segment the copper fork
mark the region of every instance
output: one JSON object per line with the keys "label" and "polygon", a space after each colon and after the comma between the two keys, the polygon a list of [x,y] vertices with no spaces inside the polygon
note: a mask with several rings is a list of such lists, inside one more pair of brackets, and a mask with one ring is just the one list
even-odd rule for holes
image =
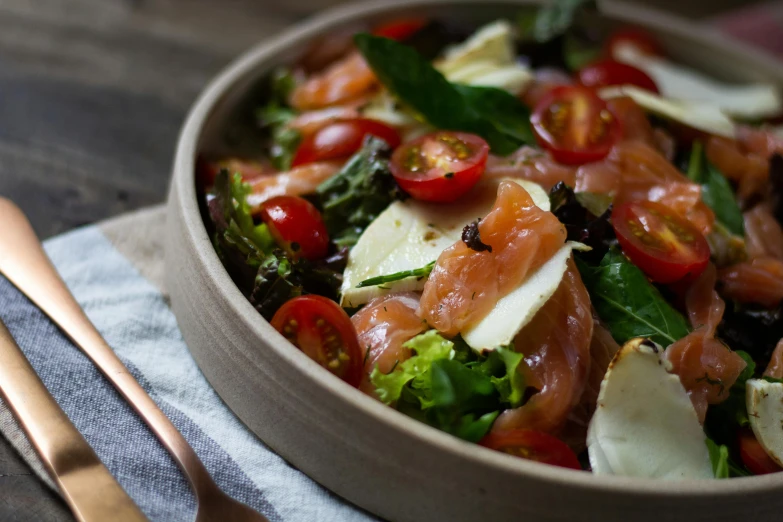
{"label": "copper fork", "polygon": [[50,318],[87,356],[128,402],[145,422],[176,461],[189,482],[197,500],[196,522],[269,522],[265,517],[243,504],[231,498],[219,489],[194,451],[176,428],[134,378],[95,328],[68,289],[46,255],[28,220],[17,206],[5,198],[0,198],[0,221],[2,228],[0,235],[0,272]]}

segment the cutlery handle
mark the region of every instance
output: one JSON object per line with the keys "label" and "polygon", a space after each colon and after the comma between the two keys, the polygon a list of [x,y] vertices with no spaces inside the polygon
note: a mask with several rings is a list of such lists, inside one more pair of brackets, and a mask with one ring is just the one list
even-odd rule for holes
{"label": "cutlery handle", "polygon": [[102,463],[47,390],[3,323],[0,321],[0,394],[26,433],[52,478],[58,486],[66,502],[72,510],[77,520],[87,522],[100,522],[108,520],[127,522],[143,521],[147,519]]}
{"label": "cutlery handle", "polygon": [[0,221],[3,225],[0,235],[0,272],[37,306],[78,346],[113,385],[147,424],[172,455],[196,491],[214,483],[200,460],[181,434],[134,378],[95,328],[68,289],[44,252],[40,242],[27,219],[20,209],[7,199],[0,198]]}

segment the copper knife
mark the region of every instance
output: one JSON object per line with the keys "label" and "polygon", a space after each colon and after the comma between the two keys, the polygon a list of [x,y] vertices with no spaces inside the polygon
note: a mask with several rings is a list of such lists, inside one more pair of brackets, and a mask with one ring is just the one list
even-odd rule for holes
{"label": "copper knife", "polygon": [[139,522],[148,520],[111,474],[48,391],[4,324],[0,320],[0,395],[12,412],[40,457],[42,462],[78,521],[89,522]]}

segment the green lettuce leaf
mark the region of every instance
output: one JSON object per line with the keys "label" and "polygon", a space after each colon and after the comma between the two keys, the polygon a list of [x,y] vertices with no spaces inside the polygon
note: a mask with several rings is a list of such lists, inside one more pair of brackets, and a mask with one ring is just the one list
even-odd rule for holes
{"label": "green lettuce leaf", "polygon": [[301,133],[294,129],[290,129],[287,125],[298,113],[288,105],[288,99],[296,84],[293,74],[289,69],[279,68],[273,72],[269,82],[269,92],[266,105],[257,110],[256,116],[261,127],[269,130],[271,139],[269,146],[269,157],[275,168],[281,171],[290,170],[293,157],[302,138]]}
{"label": "green lettuce leaf", "polygon": [[359,33],[354,39],[356,45],[383,85],[405,104],[417,112],[429,123],[437,128],[470,132],[480,135],[487,141],[494,152],[503,155],[510,154],[523,144],[533,144],[534,140],[529,122],[529,111],[520,100],[504,90],[490,87],[476,87],[451,83],[426,60],[412,48],[390,39]]}
{"label": "green lettuce leaf", "polygon": [[577,264],[594,306],[599,316],[617,342],[621,345],[632,338],[645,337],[665,347],[688,334],[690,330],[684,317],[667,303],[660,293],[647,279],[643,272],[626,258],[621,252],[613,248],[608,251],[598,266],[592,267],[577,259]]}
{"label": "green lettuce leaf", "polygon": [[487,375],[498,393],[501,402],[512,407],[521,406],[524,396],[526,385],[520,366],[524,364],[524,355],[504,347],[498,347],[487,355],[484,361],[475,365],[475,369]]}
{"label": "green lettuce leaf", "polygon": [[449,359],[452,355],[454,344],[444,338],[435,330],[430,330],[406,342],[403,346],[412,350],[414,354],[411,358],[397,365],[394,370],[386,374],[379,371],[377,367],[373,369],[370,379],[380,400],[387,404],[392,404],[398,401],[405,385],[412,382],[414,388],[422,390],[431,388],[430,372],[434,361]]}
{"label": "green lettuce leaf", "polygon": [[275,242],[265,224],[256,225],[250,211],[250,206],[247,202],[247,197],[251,191],[250,186],[243,182],[240,173],[235,173],[232,178],[227,170],[223,169],[215,178],[214,192],[215,198],[210,204],[210,215],[216,228],[215,244],[219,254],[225,254],[235,249],[243,255],[248,263],[257,268],[266,253],[275,247]]}
{"label": "green lettuce leaf", "polygon": [[321,184],[316,191],[321,203],[322,215],[331,239],[339,246],[353,246],[366,227],[395,200],[404,198],[404,194],[397,185],[389,169],[390,149],[384,141],[370,136],[364,143],[362,149],[349,159],[341,171]]}
{"label": "green lettuce leaf", "polygon": [[524,362],[523,356],[506,347],[499,347],[485,356],[478,356],[458,337],[451,341],[444,339],[436,330],[429,330],[404,344],[415,353],[411,359],[399,364],[388,374],[383,374],[376,367],[371,374],[370,379],[379,398],[387,404],[395,404],[399,411],[439,429],[463,439],[476,442],[487,433],[495,419],[503,409],[522,405],[525,389],[524,378],[520,367]]}

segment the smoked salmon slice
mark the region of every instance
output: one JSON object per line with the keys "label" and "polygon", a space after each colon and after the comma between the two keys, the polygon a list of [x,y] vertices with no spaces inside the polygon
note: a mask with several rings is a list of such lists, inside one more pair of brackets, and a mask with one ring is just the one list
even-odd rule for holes
{"label": "smoked salmon slice", "polygon": [[764,373],[765,376],[772,377],[778,379],[783,379],[783,338],[777,345],[771,357],[771,359]]}
{"label": "smoked salmon slice", "polygon": [[314,193],[320,184],[330,178],[340,170],[341,162],[324,161],[305,164],[294,168],[288,171],[256,178],[248,181],[251,187],[251,192],[248,196],[248,203],[251,207],[251,211],[255,212],[263,202],[277,196],[286,195],[299,196]]}
{"label": "smoked salmon slice", "polygon": [[719,279],[721,283],[721,293],[726,297],[744,303],[757,303],[770,308],[777,306],[783,299],[783,262],[775,258],[765,257],[732,265],[719,271]]}
{"label": "smoked salmon slice", "polygon": [[586,380],[584,390],[578,404],[574,408],[568,416],[567,424],[559,438],[568,444],[578,454],[586,448],[586,436],[589,423],[595,411],[601,384],[612,360],[620,347],[611,334],[601,323],[594,309],[592,313],[593,321],[593,333],[589,348],[590,358],[589,369]]}
{"label": "smoked salmon slice", "polygon": [[350,319],[356,329],[364,361],[364,372],[360,387],[363,392],[375,397],[374,388],[368,378],[376,366],[383,373],[390,373],[397,363],[407,360],[411,355],[410,350],[402,347],[404,343],[426,330],[426,325],[416,313],[419,303],[419,294],[408,292],[378,297],[371,301]]}
{"label": "smoked salmon slice", "polygon": [[574,168],[562,165],[554,161],[547,152],[528,146],[524,146],[507,157],[489,156],[485,172],[485,176],[493,178],[519,178],[535,182],[548,190],[561,181],[573,187],[576,179],[576,172]]}
{"label": "smoked salmon slice", "polygon": [[783,261],[783,229],[766,205],[760,204],[742,214],[745,228],[745,242],[748,258],[753,259],[763,257],[771,257]]}
{"label": "smoked salmon slice", "polygon": [[480,240],[491,249],[482,251],[473,250],[460,240],[441,253],[424,287],[418,314],[433,328],[450,337],[483,319],[499,300],[524,281],[526,277],[552,257],[566,242],[566,230],[554,215],[537,207],[526,190],[513,181],[501,181],[493,209],[478,224]]}
{"label": "smoked salmon slice", "polygon": [[605,160],[584,166],[578,169],[576,177],[576,191],[581,192],[592,192],[613,194],[615,205],[634,200],[647,200],[659,202],[686,218],[705,234],[710,232],[715,219],[713,213],[701,200],[701,187],[691,181],[653,147],[641,141],[624,141],[614,146]]}
{"label": "smoked salmon slice", "polygon": [[328,67],[323,71],[312,76],[293,90],[289,101],[294,108],[301,111],[318,109],[355,100],[372,92],[378,87],[379,83],[375,75],[359,52],[354,51]]}
{"label": "smoked salmon slice", "polygon": [[[523,406],[503,412],[494,423],[492,431],[503,431],[520,428],[538,430],[554,434],[563,428],[573,408],[580,402],[590,373],[591,351],[594,324],[591,312],[590,298],[572,258],[566,272],[556,292],[538,312],[533,319],[517,336],[514,342],[514,349],[525,356],[526,367],[524,371],[527,385],[539,390]],[[600,347],[602,360],[611,350],[610,344]]]}
{"label": "smoked salmon slice", "polygon": [[685,294],[685,304],[690,323],[694,329],[689,335],[677,341],[666,349],[665,356],[672,364],[672,372],[677,374],[690,397],[699,419],[703,423],[709,404],[717,404],[729,397],[729,390],[746,366],[746,362],[729,348],[715,337],[715,331],[723,316],[725,304],[714,289],[717,278],[715,266],[710,264],[704,272],[690,285]]}

